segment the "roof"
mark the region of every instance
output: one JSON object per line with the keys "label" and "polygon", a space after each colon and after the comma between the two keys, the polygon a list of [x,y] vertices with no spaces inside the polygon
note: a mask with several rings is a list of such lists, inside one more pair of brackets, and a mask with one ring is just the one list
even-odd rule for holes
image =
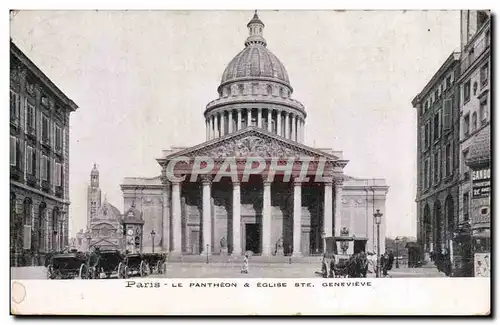
{"label": "roof", "polygon": [[34,74],[47,88],[51,90],[53,94],[59,98],[71,111],[75,111],[78,107],[75,103],[62,92],[36,65],[33,61],[27,57],[11,39],[10,42],[10,53],[12,54]]}
{"label": "roof", "polygon": [[290,84],[288,74],[284,66],[277,57],[262,44],[249,44],[232,59],[225,69],[222,76],[221,84],[245,78],[267,78],[276,79],[286,84]]}
{"label": "roof", "polygon": [[467,157],[466,164],[470,166],[476,166],[487,165],[490,163],[491,155],[491,134],[490,125],[488,125],[474,135],[469,151],[469,153]]}

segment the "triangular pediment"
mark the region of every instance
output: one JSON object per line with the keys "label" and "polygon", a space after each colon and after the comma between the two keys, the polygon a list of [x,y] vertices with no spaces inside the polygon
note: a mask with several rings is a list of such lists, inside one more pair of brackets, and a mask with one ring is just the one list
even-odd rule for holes
{"label": "triangular pediment", "polygon": [[208,141],[172,154],[165,158],[168,160],[178,157],[209,157],[213,158],[240,157],[272,157],[285,158],[294,157],[298,158],[306,156],[318,158],[322,157],[333,161],[338,160],[338,157],[319,150],[285,138],[276,135],[259,128],[253,127],[249,127],[237,132],[227,135],[223,137]]}

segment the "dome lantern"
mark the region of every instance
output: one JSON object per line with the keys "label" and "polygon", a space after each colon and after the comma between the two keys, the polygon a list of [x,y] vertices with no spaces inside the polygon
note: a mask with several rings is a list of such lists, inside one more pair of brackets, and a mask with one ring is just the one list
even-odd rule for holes
{"label": "dome lantern", "polygon": [[264,46],[268,45],[263,37],[263,30],[265,26],[263,22],[260,19],[257,13],[256,9],[253,18],[248,22],[247,26],[249,30],[249,36],[246,40],[245,42],[245,46],[249,46],[251,44],[259,44]]}

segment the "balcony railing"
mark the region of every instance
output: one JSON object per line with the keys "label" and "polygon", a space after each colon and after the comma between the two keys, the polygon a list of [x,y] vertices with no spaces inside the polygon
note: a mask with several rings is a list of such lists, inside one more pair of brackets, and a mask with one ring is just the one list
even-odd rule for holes
{"label": "balcony railing", "polygon": [[27,183],[28,185],[33,187],[37,187],[38,180],[36,176],[32,174],[27,174]]}
{"label": "balcony railing", "polygon": [[51,145],[51,141],[50,138],[47,137],[43,137],[42,140],[42,144],[48,147],[52,146]]}
{"label": "balcony railing", "polygon": [[64,191],[63,187],[61,186],[56,186],[55,189],[55,196],[61,198],[63,197]]}
{"label": "balcony railing", "polygon": [[16,165],[17,166],[10,166],[10,177],[11,179],[20,180],[23,176],[23,171],[20,167]]}
{"label": "balcony railing", "polygon": [[48,193],[50,192],[50,182],[47,180],[42,180],[41,186],[43,191],[44,191]]}

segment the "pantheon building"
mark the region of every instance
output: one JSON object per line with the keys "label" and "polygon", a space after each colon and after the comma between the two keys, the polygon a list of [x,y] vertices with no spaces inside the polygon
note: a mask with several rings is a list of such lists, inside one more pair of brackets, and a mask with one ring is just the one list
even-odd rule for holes
{"label": "pantheon building", "polygon": [[[162,173],[154,178],[136,178],[126,177],[121,185],[124,199],[124,212],[134,206],[142,212],[144,223],[142,248],[146,252],[151,251],[154,243],[155,251],[168,251],[172,255],[228,254],[238,256],[247,251],[263,256],[287,255],[306,256],[321,254],[323,250],[323,236],[350,237],[347,253],[363,250],[376,251],[377,240],[373,214],[378,208],[384,215],[380,229],[381,252],[385,251],[385,204],[388,187],[384,179],[367,179],[351,177],[344,174],[344,168],[348,163],[339,150],[310,147],[303,142],[308,111],[300,102],[292,98],[293,89],[285,67],[269,49],[263,36],[264,24],[256,13],[247,25],[249,32],[243,48],[229,63],[223,72],[221,82],[217,89],[218,97],[207,104],[203,117],[206,123],[206,141],[191,147],[172,147],[157,159]],[[208,157],[214,161],[213,172],[191,179],[190,170],[196,157]],[[311,159],[306,173],[309,179],[298,176],[303,167],[294,163],[291,174],[287,175],[279,167],[281,162],[300,158]],[[252,174],[246,177],[241,173],[249,157],[264,158],[265,167],[260,174]],[[219,177],[215,175],[228,159],[233,159],[237,167],[233,177]],[[320,161],[324,162],[323,174],[326,181],[318,181],[314,174]],[[178,160],[174,170],[175,180],[168,177],[169,165]],[[274,176],[270,181],[270,172]]]}

